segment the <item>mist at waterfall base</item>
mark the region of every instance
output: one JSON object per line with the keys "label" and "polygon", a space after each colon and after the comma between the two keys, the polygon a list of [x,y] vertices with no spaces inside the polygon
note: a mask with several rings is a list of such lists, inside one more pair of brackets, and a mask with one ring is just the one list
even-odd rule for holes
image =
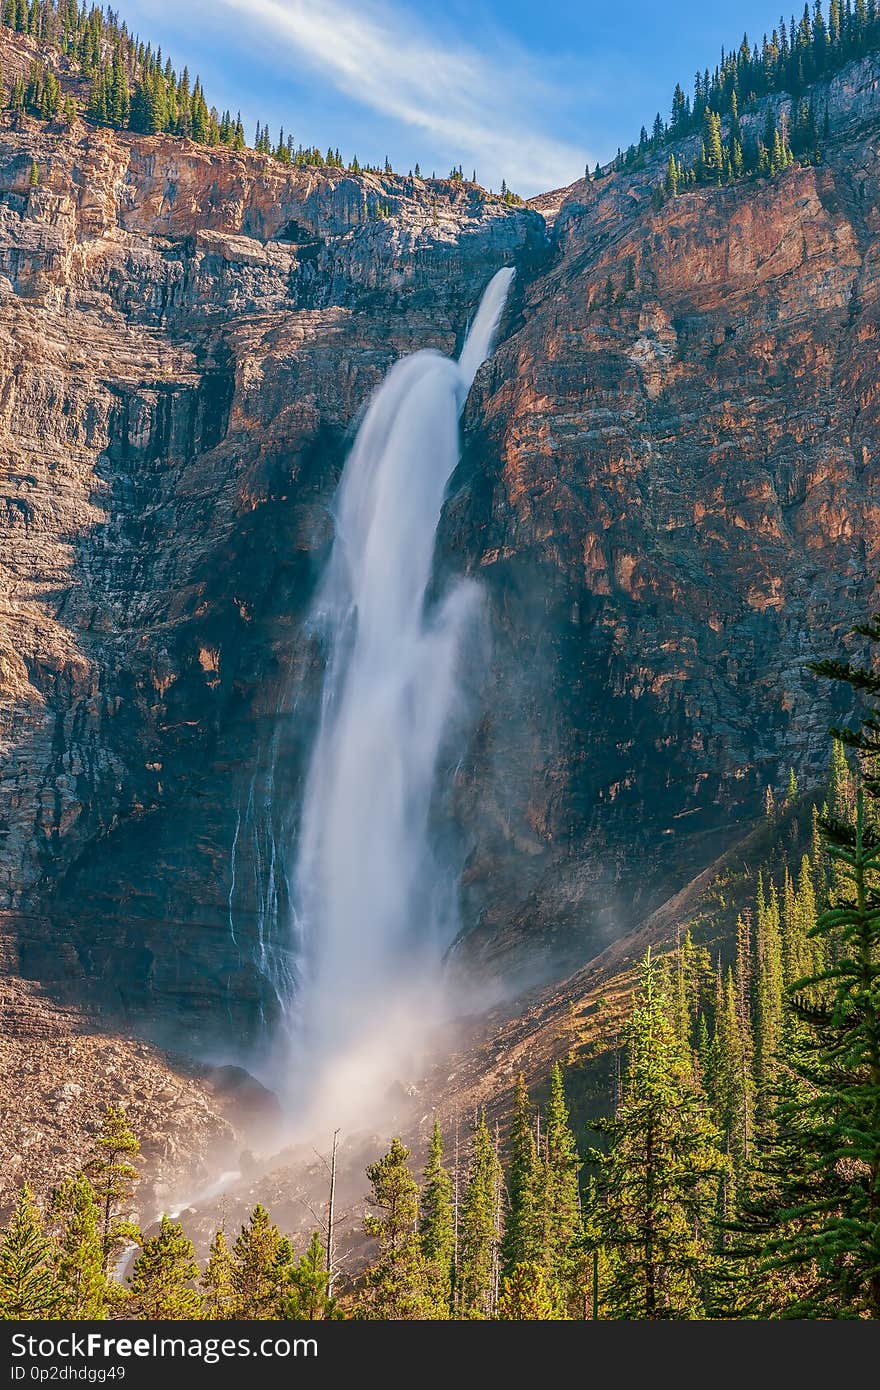
{"label": "mist at waterfall base", "polygon": [[467,635],[474,631],[481,609],[480,589],[472,580],[458,580],[435,602],[427,602],[437,533],[447,486],[459,458],[459,419],[475,374],[490,352],[514,272],[506,267],[495,274],[485,291],[457,362],[429,349],[402,359],[391,368],[366,410],[344,469],[335,503],[335,538],[311,616],[326,659],[320,721],[311,755],[297,841],[284,969],[273,978],[282,1016],[272,1058],[272,1081],[296,1130],[368,1121],[392,1082],[406,1076],[429,1032],[444,1016],[443,956],[458,932],[458,873],[438,858],[430,829],[439,769],[454,766],[451,744],[467,718],[460,668]]}

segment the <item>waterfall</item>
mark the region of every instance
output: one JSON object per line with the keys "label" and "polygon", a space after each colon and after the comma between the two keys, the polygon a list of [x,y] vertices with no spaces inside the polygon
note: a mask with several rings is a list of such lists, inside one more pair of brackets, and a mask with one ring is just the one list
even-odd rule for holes
{"label": "waterfall", "polygon": [[374,1081],[387,1086],[389,1065],[436,1016],[443,953],[457,931],[455,876],[437,867],[428,822],[439,754],[457,707],[461,641],[480,604],[478,585],[460,580],[435,604],[425,602],[433,567],[436,534],[447,485],[459,459],[459,418],[475,374],[491,350],[514,270],[497,271],[486,290],[457,362],[431,350],[419,351],[392,366],[367,408],[344,469],[334,505],[336,534],[311,617],[326,656],[320,720],[311,754],[291,884],[289,989],[283,1004],[283,1064],[288,1102],[302,1108],[319,1091],[336,1114]]}

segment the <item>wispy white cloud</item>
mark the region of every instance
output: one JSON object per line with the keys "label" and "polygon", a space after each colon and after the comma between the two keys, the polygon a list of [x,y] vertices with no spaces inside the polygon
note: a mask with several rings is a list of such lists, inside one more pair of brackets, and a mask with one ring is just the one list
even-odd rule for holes
{"label": "wispy white cloud", "polygon": [[424,134],[438,158],[477,166],[483,181],[498,185],[504,176],[512,187],[528,194],[568,183],[581,174],[588,151],[555,138],[546,130],[546,113],[554,95],[526,53],[508,46],[486,54],[469,45],[434,36],[401,7],[360,3],[356,0],[218,0],[246,23],[251,38],[288,52],[330,81],[339,92],[373,111]]}

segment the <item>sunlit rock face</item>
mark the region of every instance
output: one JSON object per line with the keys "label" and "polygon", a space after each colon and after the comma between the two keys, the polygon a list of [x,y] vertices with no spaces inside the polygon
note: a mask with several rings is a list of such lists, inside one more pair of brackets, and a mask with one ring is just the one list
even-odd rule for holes
{"label": "sunlit rock face", "polygon": [[833,80],[827,92],[831,129],[821,166],[733,188],[701,188],[653,208],[662,160],[639,176],[579,184],[539,203],[557,212],[551,261],[523,289],[520,313],[470,404],[472,446],[448,520],[448,545],[481,575],[492,596],[497,658],[479,755],[462,797],[478,830],[468,877],[471,921],[482,913],[480,939],[487,954],[523,938],[566,951],[578,934],[614,933],[694,875],[761,810],[765,786],[783,789],[791,766],[806,789],[825,775],[828,723],[844,714],[805,666],[841,647],[844,633],[876,603],[880,509],[878,485],[878,129],[880,68],[867,60]]}
{"label": "sunlit rock face", "polygon": [[11,963],[57,992],[70,991],[201,1049],[252,1042],[273,1010],[258,963],[263,870],[258,839],[242,840],[249,802],[271,795],[287,806],[293,842],[322,676],[318,650],[303,625],[334,530],[329,506],[360,410],[395,358],[424,346],[454,353],[490,275],[506,262],[518,267],[496,354],[478,375],[464,416],[465,448],[442,523],[440,574],[470,572],[484,584],[491,642],[469,674],[483,713],[435,821],[465,855],[462,958],[490,957],[509,980],[529,955],[580,954],[699,872],[760,810],[764,788],[795,768],[804,786],[819,775],[831,705],[804,668],[869,608],[877,555],[877,68],[864,62],[832,83],[824,165],[732,189],[700,189],[653,210],[650,191],[661,170],[574,186],[552,201],[555,224],[463,185],[315,170],[287,171],[261,156],[212,152],[178,141],[24,124],[0,130],[0,420],[4,479],[0,526],[0,902]]}

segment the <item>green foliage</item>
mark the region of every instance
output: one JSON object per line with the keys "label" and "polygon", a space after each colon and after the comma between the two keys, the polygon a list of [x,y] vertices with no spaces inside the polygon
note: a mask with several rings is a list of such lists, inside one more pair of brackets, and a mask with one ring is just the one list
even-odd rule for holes
{"label": "green foliage", "polygon": [[364,1231],[378,1243],[378,1255],[365,1277],[358,1313],[361,1317],[379,1320],[415,1319],[430,1315],[426,1290],[425,1265],[418,1229],[418,1187],[408,1167],[409,1152],[396,1137],[387,1154],[366,1169],[372,1188],[370,1203],[374,1210],[364,1218]]}
{"label": "green foliage", "polygon": [[[873,0],[848,0],[845,10],[838,0],[829,0],[826,20],[821,3],[814,3],[812,16],[807,8],[799,22],[782,20],[758,46],[744,35],[741,44],[722,51],[721,60],[712,73],[707,69],[696,73],[692,98],[677,83],[672,96],[670,120],[655,119],[650,137],[643,126],[639,142],[618,154],[612,166],[616,171],[642,167],[652,153],[697,132],[703,136],[700,158],[685,172],[677,161],[667,164],[662,192],[671,197],[696,182],[730,183],[755,174],[771,176],[786,169],[796,157],[802,163],[818,163],[821,159],[820,142],[830,134],[827,101],[820,118],[811,84],[826,80],[854,59],[880,49],[880,14]],[[766,101],[767,120],[760,136],[745,131],[742,116],[762,100]],[[784,115],[779,97],[791,99],[791,115]]]}
{"label": "green foliage", "polygon": [[520,1071],[516,1082],[510,1138],[510,1154],[507,1173],[508,1208],[501,1248],[502,1270],[505,1276],[511,1275],[517,1266],[533,1262],[543,1255],[543,1243],[537,1217],[540,1173],[532,1124],[532,1110],[524,1075]]}
{"label": "green foliage", "polygon": [[455,1240],[452,1178],[443,1164],[442,1139],[439,1122],[435,1117],[427,1163],[424,1172],[421,1198],[419,1228],[422,1252],[425,1264],[427,1286],[436,1317],[445,1318],[451,1316],[453,1271],[455,1256]]}
{"label": "green foliage", "polygon": [[100,1212],[100,1226],[105,1273],[109,1274],[114,1259],[130,1239],[139,1239],[139,1233],[129,1218],[131,1214],[130,1202],[140,1175],[132,1160],[140,1154],[140,1143],[130,1126],[124,1108],[110,1104],[105,1111],[92,1153],[84,1165],[84,1173],[90,1180]]}
{"label": "green foliage", "polygon": [[460,1313],[470,1317],[491,1317],[494,1313],[498,1290],[501,1223],[501,1165],[483,1113],[474,1129],[467,1184],[461,1209],[458,1296]]}
{"label": "green foliage", "polygon": [[63,1294],[56,1273],[52,1243],[44,1230],[41,1214],[28,1187],[23,1185],[11,1219],[4,1233],[0,1249],[0,1320],[56,1319],[64,1316]]}
{"label": "green foliage", "polygon": [[[166,133],[209,145],[221,145],[244,151],[246,144],[240,114],[234,117],[210,105],[198,76],[192,82],[186,67],[179,74],[157,48],[137,40],[114,10],[77,5],[67,0],[15,0],[3,0],[2,22],[16,31],[33,35],[46,47],[61,54],[76,67],[89,86],[84,112],[86,119],[96,125],[151,134]],[[8,101],[0,92],[0,105],[50,121],[62,114],[68,126],[77,118],[76,97],[71,90],[64,96],[53,62],[43,67],[34,62],[26,82],[17,76]],[[254,148],[284,165],[346,167],[338,149],[328,149],[326,155],[314,147],[295,146],[292,138],[281,131],[275,142],[266,126],[258,125]],[[355,160],[350,168],[355,173],[360,168]],[[384,171],[392,172],[386,156]]]}
{"label": "green foliage", "polygon": [[498,1320],[553,1320],[559,1317],[555,1301],[547,1285],[547,1280],[543,1266],[534,1262],[523,1262],[515,1266],[505,1279],[498,1302],[497,1316]]}
{"label": "green foliage", "polygon": [[325,1251],[317,1232],[313,1232],[308,1247],[297,1263],[292,1263],[285,1277],[281,1305],[281,1316],[289,1320],[323,1320],[334,1316],[335,1305],[329,1295],[330,1272],[327,1268]]}
{"label": "green foliage", "polygon": [[[826,949],[813,956],[813,972],[791,982],[792,1010],[800,1029],[794,1035],[790,1064],[793,1094],[782,1094],[775,1116],[778,1135],[766,1158],[777,1182],[767,1198],[748,1212],[744,1227],[763,1239],[757,1253],[761,1271],[782,1286],[781,1311],[789,1316],[830,1317],[880,1317],[880,820],[877,813],[880,785],[880,680],[875,668],[828,661],[814,668],[874,701],[858,730],[836,731],[830,802],[838,813],[821,818],[818,827],[834,875],[830,903],[809,928],[810,901],[804,898],[802,927]],[[861,756],[861,785],[856,785],[852,815],[851,775],[842,754],[845,741]],[[880,620],[856,629],[873,643],[880,643]]]}
{"label": "green foliage", "polygon": [[189,1320],[199,1318],[202,1313],[202,1298],[193,1286],[198,1277],[199,1272],[192,1243],[179,1224],[163,1216],[158,1234],[146,1240],[133,1269],[129,1294],[129,1310],[141,1320]]}
{"label": "green foliage", "polygon": [[73,1178],[66,1178],[52,1198],[52,1215],[59,1230],[55,1255],[55,1266],[61,1294],[60,1315],[69,1320],[97,1320],[105,1318],[108,1301],[113,1297],[105,1273],[100,1209],[90,1182],[82,1173]]}
{"label": "green foliage", "polygon": [[545,1150],[541,1185],[537,1204],[543,1231],[543,1261],[552,1287],[558,1289],[569,1306],[576,1308],[579,1298],[576,1287],[577,1245],[581,1232],[581,1220],[578,1179],[581,1162],[569,1121],[561,1067],[558,1062],[553,1067],[544,1128]]}
{"label": "green foliage", "polygon": [[278,1300],[282,1295],[284,1269],[290,1255],[289,1248],[264,1207],[257,1203],[247,1225],[242,1227],[233,1247],[231,1281],[232,1291],[231,1318],[247,1320],[267,1320],[276,1316]]}
{"label": "green foliage", "polygon": [[601,1240],[610,1265],[604,1303],[613,1317],[653,1319],[701,1317],[707,1309],[712,1268],[711,1236],[714,1201],[724,1166],[705,1101],[670,1020],[669,1002],[649,952],[642,964],[639,988],[627,1033],[628,1060],[624,1094],[617,1116],[603,1125],[609,1140],[608,1152],[593,1152],[599,1175],[596,1192]]}
{"label": "green foliage", "polygon": [[233,1280],[234,1261],[224,1231],[221,1227],[213,1237],[206,1266],[201,1278],[203,1313],[205,1318],[213,1320],[228,1319],[232,1317],[235,1304],[235,1291]]}

